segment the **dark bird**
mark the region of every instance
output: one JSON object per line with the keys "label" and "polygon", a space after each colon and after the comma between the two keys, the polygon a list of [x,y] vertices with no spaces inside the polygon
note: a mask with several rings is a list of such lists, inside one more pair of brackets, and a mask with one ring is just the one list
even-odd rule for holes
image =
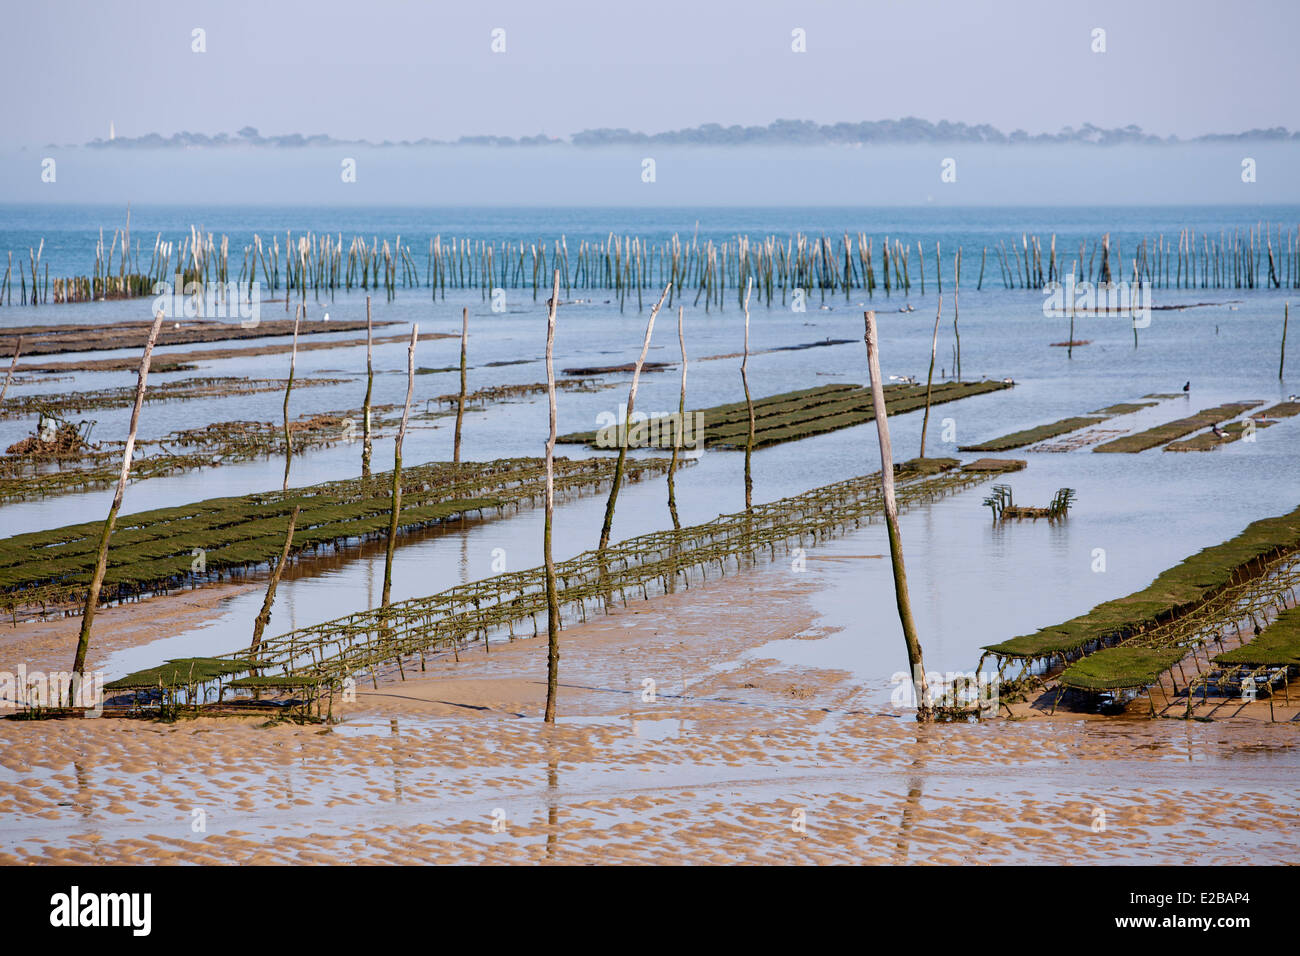
{"label": "dark bird", "polygon": [[1187,394],[1190,390],[1190,380],[1184,385],[1182,390]]}
{"label": "dark bird", "polygon": [[1215,436],[1219,438],[1223,438],[1224,436],[1223,432],[1219,428],[1217,424],[1212,424],[1212,431]]}

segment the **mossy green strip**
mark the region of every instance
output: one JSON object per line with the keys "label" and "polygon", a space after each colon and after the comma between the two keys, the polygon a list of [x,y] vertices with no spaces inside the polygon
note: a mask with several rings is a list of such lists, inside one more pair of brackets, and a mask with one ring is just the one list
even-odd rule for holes
{"label": "mossy green strip", "polygon": [[1063,623],[985,647],[990,653],[1006,658],[1033,659],[1083,650],[1091,643],[1144,630],[1189,611],[1226,586],[1253,563],[1300,547],[1300,507],[1288,514],[1254,522],[1232,539],[1194,554],[1176,566],[1161,573],[1148,587],[1125,597],[1102,603],[1087,613]]}
{"label": "mossy green strip", "polygon": [[1070,665],[1058,678],[1063,686],[1090,691],[1109,691],[1145,687],[1155,682],[1159,675],[1182,659],[1187,653],[1186,648],[1153,648],[1120,646],[1101,650]]}
{"label": "mossy green strip", "polygon": [[1275,666],[1300,665],[1300,608],[1291,608],[1280,613],[1273,623],[1248,643],[1218,655],[1213,659],[1216,664],[1259,667],[1264,666]]}

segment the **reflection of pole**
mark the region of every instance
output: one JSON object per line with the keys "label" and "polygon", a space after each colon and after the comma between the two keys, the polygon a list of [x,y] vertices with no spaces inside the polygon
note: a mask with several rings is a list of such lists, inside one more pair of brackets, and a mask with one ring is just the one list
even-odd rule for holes
{"label": "reflection of pole", "polygon": [[922,651],[916,632],[911,610],[899,530],[894,484],[893,461],[879,361],[877,332],[874,312],[868,311],[864,313],[866,330],[865,334],[874,412],[877,425],[882,466],[882,487],[896,595],[896,601],[917,698],[917,720],[924,722],[932,720],[933,716],[922,658]]}
{"label": "reflection of pole", "polygon": [[910,830],[912,826],[912,818],[919,812],[922,793],[922,787],[920,778],[912,778],[908,784],[909,788],[907,800],[904,805],[900,825],[896,853],[893,861],[895,865],[906,863],[908,858]]}
{"label": "reflection of pole", "polygon": [[558,841],[557,827],[558,823],[557,789],[558,785],[558,762],[553,752],[548,752],[547,778],[548,792],[548,830],[546,846],[548,859],[553,857]]}

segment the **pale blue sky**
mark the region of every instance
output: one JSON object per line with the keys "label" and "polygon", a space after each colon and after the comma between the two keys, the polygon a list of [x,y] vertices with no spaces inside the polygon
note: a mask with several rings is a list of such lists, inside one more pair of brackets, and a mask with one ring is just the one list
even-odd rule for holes
{"label": "pale blue sky", "polygon": [[[605,125],[653,132],[707,122],[765,124],[778,118],[836,121],[918,116],[1041,132],[1088,122],[1107,127],[1136,123],[1150,132],[1183,136],[1277,125],[1300,128],[1294,47],[1300,28],[1300,4],[1290,0],[1114,0],[1062,3],[1033,0],[656,0],[652,2],[414,2],[410,0],[203,0],[57,1],[8,5],[0,81],[11,94],[0,149],[78,143],[107,134],[110,119],[121,136],[189,130],[213,133],[251,125],[266,133],[299,132],[378,140],[487,134],[564,134]],[[791,53],[790,32],[797,26],[807,31],[807,54]],[[1091,53],[1090,33],[1096,26],[1107,30],[1107,53]],[[507,53],[490,53],[490,30],[506,28]],[[191,29],[206,29],[207,53],[191,53]]]}

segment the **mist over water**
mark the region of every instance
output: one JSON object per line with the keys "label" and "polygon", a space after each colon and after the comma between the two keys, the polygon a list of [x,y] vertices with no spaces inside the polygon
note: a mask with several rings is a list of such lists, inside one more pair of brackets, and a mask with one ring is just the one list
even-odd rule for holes
{"label": "mist over water", "polygon": [[[0,151],[0,202],[71,203],[102,202],[111,196],[118,204],[374,206],[739,206],[743,207],[976,206],[1089,206],[1175,204],[1259,204],[1300,202],[1300,143],[1248,142],[1154,146],[995,146],[955,144],[777,148],[645,147],[351,147],[164,149],[98,149],[52,146]],[[1242,161],[1255,159],[1255,182],[1242,182]],[[55,160],[56,182],[42,181],[44,159]],[[940,180],[943,161],[955,160],[955,181]],[[356,182],[343,182],[343,161],[355,160]],[[643,181],[643,162],[654,159],[654,182]]]}

